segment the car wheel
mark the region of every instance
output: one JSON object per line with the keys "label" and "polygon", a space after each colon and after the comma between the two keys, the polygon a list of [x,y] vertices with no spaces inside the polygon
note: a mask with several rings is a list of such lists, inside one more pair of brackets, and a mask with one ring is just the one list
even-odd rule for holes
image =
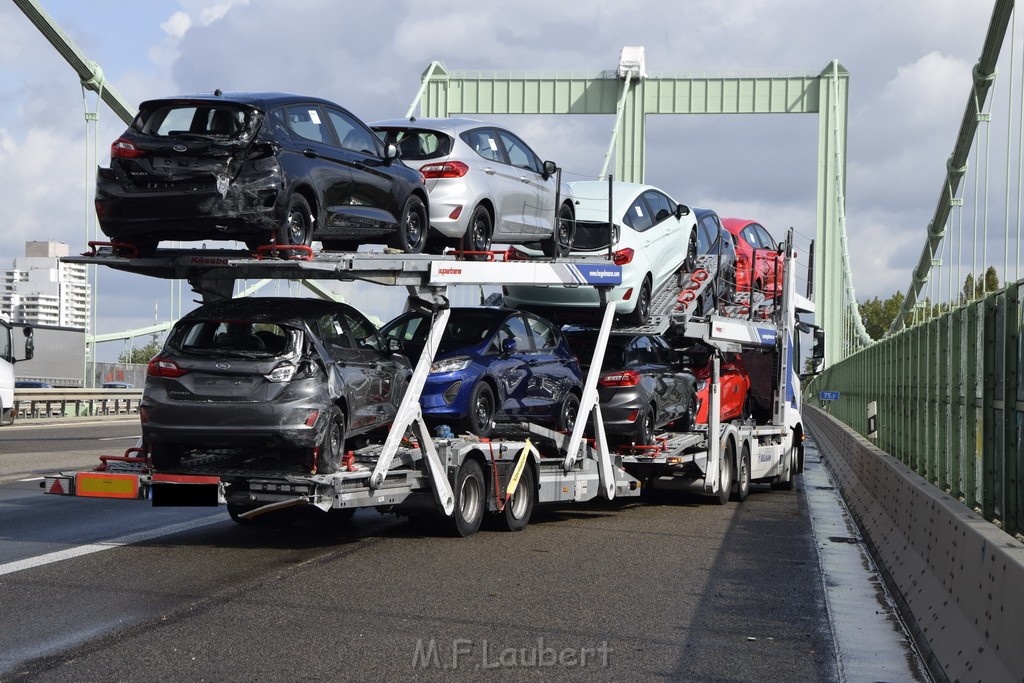
{"label": "car wheel", "polygon": [[[493,222],[487,208],[481,205],[475,208],[463,239],[462,250],[469,252],[486,252],[491,250],[493,230]],[[463,257],[467,260],[486,260],[487,256],[482,254],[468,254]]]}
{"label": "car wheel", "polygon": [[469,412],[463,423],[464,430],[484,438],[489,435],[493,426],[496,409],[494,394],[489,384],[481,379],[474,387],[471,393],[469,404]]}
{"label": "car wheel", "polygon": [[523,471],[518,484],[514,493],[506,503],[504,509],[497,513],[497,522],[500,529],[513,532],[520,531],[526,527],[531,517],[537,494],[534,474],[531,467],[528,463]]}
{"label": "car wheel", "polygon": [[650,313],[651,300],[652,296],[651,288],[652,288],[650,276],[648,275],[644,280],[638,292],[635,305],[634,310],[625,316],[625,321],[628,326],[640,326],[646,323]]}
{"label": "car wheel", "polygon": [[639,418],[631,435],[633,442],[639,446],[649,446],[654,444],[654,439],[656,408],[652,403],[642,413]]}
{"label": "car wheel", "polygon": [[694,272],[697,264],[698,248],[698,243],[696,229],[695,227],[691,232],[688,242],[687,253],[684,262],[684,267],[687,272]]}
{"label": "car wheel", "polygon": [[742,449],[741,456],[739,460],[731,498],[736,502],[741,502],[745,501],[748,495],[751,483],[751,456],[749,444],[745,444]]}
{"label": "car wheel", "polygon": [[471,459],[466,459],[461,465],[457,474],[454,489],[455,498],[453,515],[449,522],[449,532],[454,536],[469,537],[478,531],[484,516],[486,505],[486,489],[483,471],[479,463]]}
{"label": "car wheel", "polygon": [[150,447],[150,458],[153,468],[157,470],[163,470],[175,468],[181,463],[184,453],[183,447],[178,444],[158,443],[153,443]]}
{"label": "car wheel", "polygon": [[579,415],[580,399],[575,393],[568,393],[565,397],[560,408],[555,427],[556,431],[567,432],[571,432],[574,428]]}
{"label": "car wheel", "polygon": [[696,398],[694,394],[691,394],[688,400],[688,405],[686,411],[680,421],[680,427],[682,432],[690,432],[694,430],[696,425]]}
{"label": "car wheel", "polygon": [[423,201],[417,195],[412,195],[407,200],[403,209],[401,220],[396,233],[388,245],[408,253],[421,253],[424,249],[428,227],[426,211]]}
{"label": "car wheel", "polygon": [[316,470],[318,474],[334,474],[341,468],[341,461],[344,454],[345,438],[345,422],[343,413],[337,406],[333,406],[329,412],[321,444],[316,456]]}
{"label": "car wheel", "polygon": [[735,454],[735,448],[731,439],[725,439],[721,451],[721,455],[719,461],[719,490],[714,500],[718,504],[723,505],[728,501],[732,491],[732,477],[733,465]]}
{"label": "car wheel", "polygon": [[281,246],[308,246],[312,243],[313,223],[312,212],[306,199],[302,195],[295,193],[289,200],[287,213],[284,221],[277,232],[277,244]]}
{"label": "car wheel", "polygon": [[541,247],[545,256],[555,258],[567,256],[571,249],[575,234],[575,220],[572,207],[567,204],[563,204],[558,213],[551,239],[541,240]]}

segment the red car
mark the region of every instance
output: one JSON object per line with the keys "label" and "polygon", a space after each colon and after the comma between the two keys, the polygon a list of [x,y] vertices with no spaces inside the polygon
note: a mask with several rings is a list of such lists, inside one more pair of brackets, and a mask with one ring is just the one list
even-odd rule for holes
{"label": "red car", "polygon": [[783,256],[779,253],[778,244],[766,229],[756,221],[736,218],[723,218],[722,225],[735,237],[736,263],[735,267],[736,283],[736,291],[749,292],[752,284],[755,291],[763,292],[768,299],[781,294],[782,282]]}
{"label": "red car", "polygon": [[[751,383],[748,371],[739,354],[725,354],[720,363],[720,420],[725,421],[746,417],[751,413],[748,398]],[[697,390],[696,394],[697,404],[696,423],[707,424],[709,412],[708,408],[710,396],[709,387],[711,375],[711,362],[709,358],[707,361],[691,368],[697,381]]]}

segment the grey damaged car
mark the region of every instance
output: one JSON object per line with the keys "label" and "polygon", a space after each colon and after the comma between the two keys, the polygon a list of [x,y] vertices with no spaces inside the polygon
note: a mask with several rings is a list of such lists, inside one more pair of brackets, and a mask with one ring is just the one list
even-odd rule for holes
{"label": "grey damaged car", "polygon": [[388,348],[382,336],[364,315],[347,304],[307,298],[242,298],[209,303],[188,314],[174,325],[161,352],[150,361],[140,410],[143,438],[149,448],[153,467],[161,471],[186,465],[182,460],[205,449],[235,449],[240,463],[273,460],[276,465],[325,474],[338,471],[348,438],[386,429],[393,420],[412,371],[408,358]]}

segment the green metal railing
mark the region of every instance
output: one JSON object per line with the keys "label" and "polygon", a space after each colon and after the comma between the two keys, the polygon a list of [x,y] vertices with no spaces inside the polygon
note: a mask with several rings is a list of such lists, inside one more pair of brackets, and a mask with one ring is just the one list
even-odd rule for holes
{"label": "green metal railing", "polygon": [[817,403],[826,391],[836,400],[820,401],[828,412],[867,437],[869,402],[877,405],[875,444],[1010,533],[1024,530],[1024,484],[1017,474],[1024,471],[1024,350],[1021,299],[1023,279],[980,300],[938,315],[929,321],[886,338],[825,370],[807,386],[805,400]]}

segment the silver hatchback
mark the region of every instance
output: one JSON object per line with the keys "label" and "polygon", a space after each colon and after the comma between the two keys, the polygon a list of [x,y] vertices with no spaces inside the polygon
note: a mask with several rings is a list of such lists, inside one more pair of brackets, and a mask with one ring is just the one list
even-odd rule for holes
{"label": "silver hatchback", "polygon": [[408,165],[418,167],[425,180],[430,200],[430,227],[438,235],[427,242],[427,250],[438,253],[448,246],[470,253],[468,257],[483,258],[493,244],[531,244],[539,246],[547,256],[563,256],[571,249],[574,229],[574,205],[569,185],[559,182],[556,163],[542,160],[524,141],[507,129],[482,121],[461,118],[423,119],[410,118],[380,121],[370,125],[385,142],[397,144],[403,161]]}

